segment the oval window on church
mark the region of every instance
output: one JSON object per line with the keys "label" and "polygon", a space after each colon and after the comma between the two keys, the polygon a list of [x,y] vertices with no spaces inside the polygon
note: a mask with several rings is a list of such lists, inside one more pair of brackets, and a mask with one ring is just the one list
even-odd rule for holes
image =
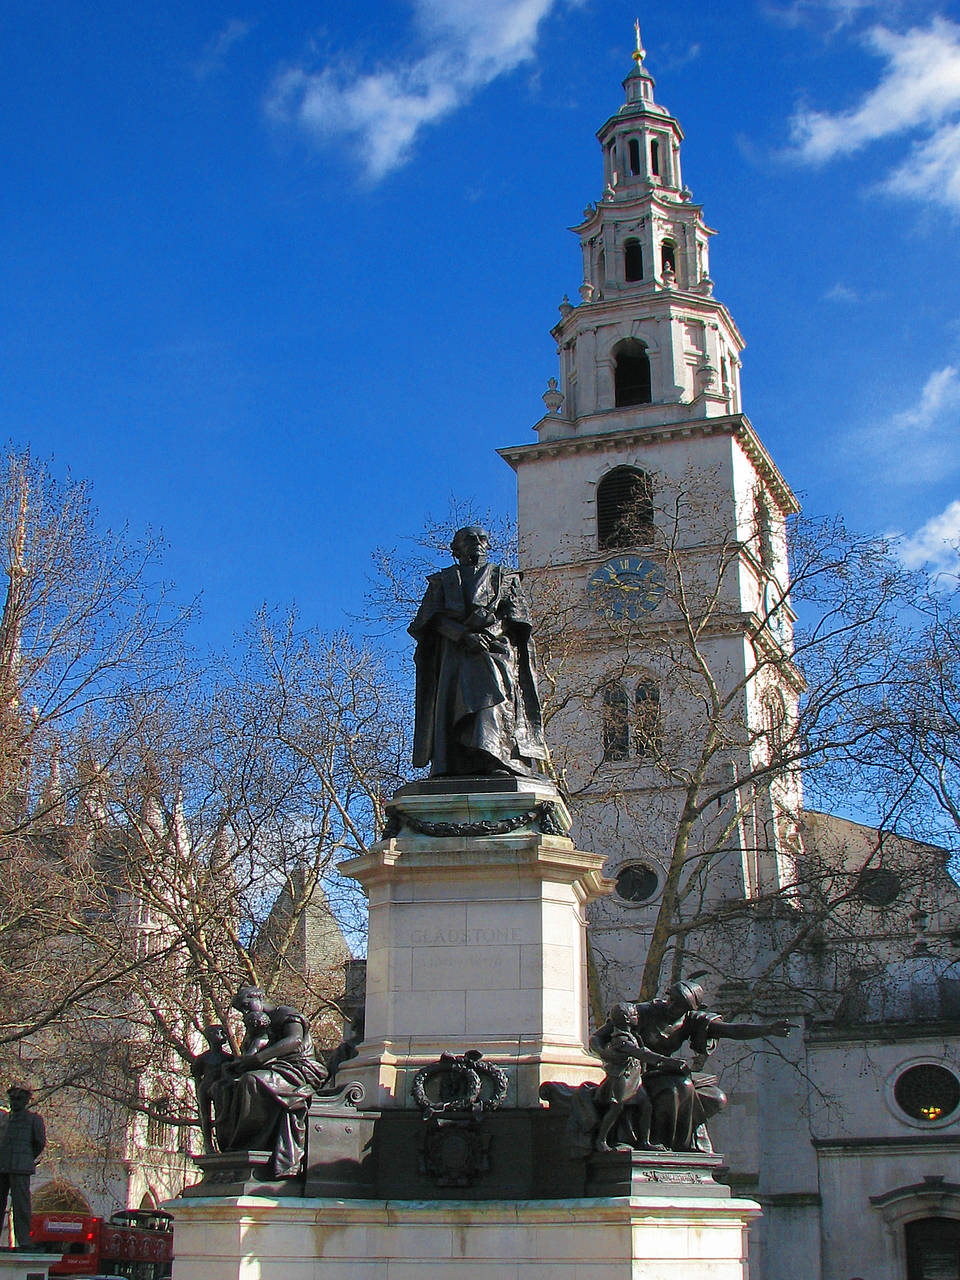
{"label": "oval window on church", "polygon": [[648,902],[657,894],[660,886],[660,876],[655,868],[648,863],[634,863],[623,867],[618,871],[615,882],[616,895],[625,902],[636,905]]}
{"label": "oval window on church", "polygon": [[905,1114],[913,1120],[933,1124],[948,1120],[960,1106],[960,1082],[951,1070],[935,1063],[920,1063],[906,1069],[897,1079],[894,1086],[894,1097],[897,1104]]}
{"label": "oval window on church", "polygon": [[889,907],[898,897],[902,889],[901,877],[895,872],[886,868],[867,868],[862,871],[858,878],[855,891],[858,898],[871,907]]}

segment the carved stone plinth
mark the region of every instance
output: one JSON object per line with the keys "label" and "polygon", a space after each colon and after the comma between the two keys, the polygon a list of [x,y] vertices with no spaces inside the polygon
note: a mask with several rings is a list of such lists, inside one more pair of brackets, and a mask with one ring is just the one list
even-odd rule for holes
{"label": "carved stone plinth", "polygon": [[358,880],[368,894],[369,910],[365,1039],[349,1073],[363,1082],[373,1107],[410,1107],[413,1075],[444,1052],[475,1048],[505,1069],[510,1079],[506,1107],[537,1106],[539,1085],[549,1079],[575,1084],[603,1075],[584,1048],[587,1038],[585,904],[611,888],[601,875],[603,856],[577,850],[568,835],[570,816],[554,787],[545,781],[515,778],[440,779],[401,788],[387,807],[389,835],[364,855],[340,865],[341,872]]}
{"label": "carved stone plinth", "polygon": [[716,1155],[690,1152],[669,1152],[614,1151],[593,1153],[587,1158],[586,1179],[586,1195],[591,1196],[664,1196],[674,1198],[680,1193],[685,1198],[697,1197],[726,1198],[731,1195],[730,1188],[715,1181],[715,1177],[724,1167],[722,1158]]}
{"label": "carved stone plinth", "polygon": [[[283,1182],[270,1179],[272,1152],[260,1150],[246,1150],[226,1153],[219,1152],[192,1157],[201,1172],[201,1182],[183,1189],[182,1197],[237,1196],[256,1194],[276,1195],[285,1193]],[[299,1193],[299,1186],[295,1185],[289,1193]]]}

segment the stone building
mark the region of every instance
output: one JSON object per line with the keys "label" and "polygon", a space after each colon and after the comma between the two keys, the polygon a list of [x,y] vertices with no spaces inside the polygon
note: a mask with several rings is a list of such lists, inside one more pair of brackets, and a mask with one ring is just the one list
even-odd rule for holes
{"label": "stone building", "polygon": [[[732,1183],[764,1205],[751,1250],[754,1280],[930,1279],[960,1276],[960,962],[960,894],[941,850],[804,808],[800,769],[776,767],[799,720],[803,685],[792,660],[794,617],[789,594],[788,524],[799,505],[741,406],[741,334],[709,277],[710,230],[681,173],[681,125],[654,97],[654,83],[638,47],[621,106],[600,128],[603,192],[574,228],[584,255],[579,304],[563,299],[555,328],[561,376],[550,380],[534,442],[500,451],[517,474],[521,569],[548,631],[542,659],[557,710],[549,735],[580,811],[579,845],[604,854],[617,890],[595,908],[590,935],[600,1003],[636,996],[662,893],[677,864],[700,870],[687,884],[701,923],[689,933],[683,971],[700,970],[712,1006],[743,1017],[766,1000],[792,1016],[798,1027],[788,1040],[718,1056],[731,1105],[714,1126],[714,1142],[728,1158]],[[808,927],[813,892],[839,903],[816,928]],[[780,966],[771,963],[790,938],[803,934]],[[711,727],[721,742],[702,748]]]}

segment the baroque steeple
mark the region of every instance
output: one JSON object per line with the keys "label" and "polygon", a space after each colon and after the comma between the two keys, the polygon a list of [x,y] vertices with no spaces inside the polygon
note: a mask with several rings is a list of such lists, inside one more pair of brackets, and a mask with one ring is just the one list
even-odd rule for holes
{"label": "baroque steeple", "polygon": [[709,241],[713,234],[682,178],[680,153],[684,134],[677,120],[654,97],[655,82],[647,68],[638,28],[634,65],[623,82],[625,101],[597,132],[603,156],[603,191],[601,199],[585,208],[583,221],[571,229],[580,239],[583,257],[583,280],[578,307],[563,299],[560,322],[552,329],[560,353],[562,401],[548,391],[548,413],[536,428],[542,440],[620,430],[627,424],[623,410],[629,409],[630,426],[736,414],[740,411],[739,370],[743,341],[728,310],[714,298],[709,269]]}

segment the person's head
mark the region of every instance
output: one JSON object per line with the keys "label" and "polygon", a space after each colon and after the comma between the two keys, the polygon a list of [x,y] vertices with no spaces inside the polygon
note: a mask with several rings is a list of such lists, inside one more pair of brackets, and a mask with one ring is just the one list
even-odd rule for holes
{"label": "person's head", "polygon": [[227,1034],[223,1026],[219,1024],[214,1024],[204,1028],[202,1033],[204,1038],[211,1049],[222,1048],[227,1044],[228,1040]]}
{"label": "person's head", "polygon": [[7,1094],[11,1110],[16,1111],[20,1111],[26,1109],[32,1095],[31,1089],[27,1085],[17,1082],[10,1085],[7,1090]]}
{"label": "person's head", "polygon": [[489,548],[489,537],[486,531],[480,526],[471,525],[458,529],[453,536],[450,546],[452,553],[457,560],[465,563],[480,564],[485,562]]}
{"label": "person's head", "polygon": [[689,981],[679,981],[671,986],[667,991],[666,998],[671,1012],[677,1016],[687,1012],[696,1010],[703,1006],[704,998],[704,990],[698,983]]}
{"label": "person's head", "polygon": [[269,1003],[262,988],[255,985],[242,985],[231,1003],[232,1008],[240,1012],[246,1020],[248,1015],[259,1015],[265,1012]]}

